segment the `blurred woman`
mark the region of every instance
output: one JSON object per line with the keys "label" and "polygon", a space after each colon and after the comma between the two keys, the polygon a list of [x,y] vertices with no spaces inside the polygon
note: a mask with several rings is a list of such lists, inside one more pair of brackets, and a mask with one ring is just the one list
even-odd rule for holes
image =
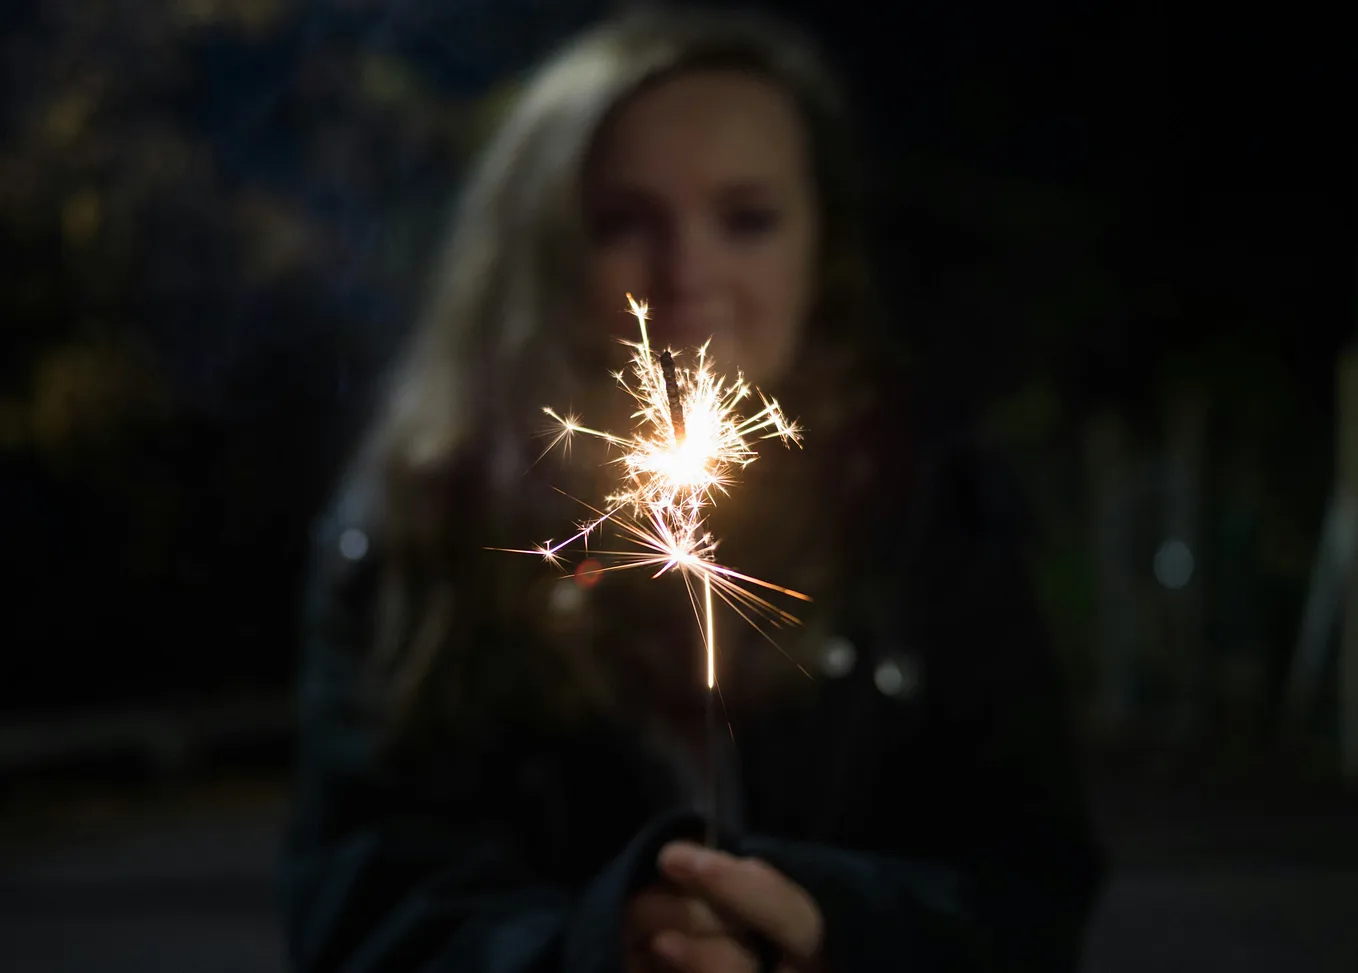
{"label": "blurred woman", "polygon": [[[306,614],[299,797],[289,844],[290,938],[301,970],[754,970],[817,971],[1072,968],[1096,873],[1049,659],[990,475],[964,437],[931,419],[871,302],[853,146],[840,94],[811,48],[779,25],[747,17],[647,12],[607,24],[570,44],[528,82],[467,187],[426,313],[330,512],[320,521]],[[538,559],[488,551],[559,535],[585,511],[562,494],[594,499],[607,492],[606,454],[538,461],[543,404],[567,405],[601,427],[629,428],[628,404],[606,373],[626,365],[614,337],[634,337],[625,293],[650,301],[652,343],[684,349],[711,339],[711,359],[780,397],[807,428],[804,451],[769,447],[711,515],[723,562],[810,594],[802,628],[778,630],[773,647],[752,628],[723,617],[719,679],[732,741],[716,753],[704,745],[702,647],[682,584],[633,571],[560,578]],[[725,835],[721,851],[696,844],[707,818]]]}

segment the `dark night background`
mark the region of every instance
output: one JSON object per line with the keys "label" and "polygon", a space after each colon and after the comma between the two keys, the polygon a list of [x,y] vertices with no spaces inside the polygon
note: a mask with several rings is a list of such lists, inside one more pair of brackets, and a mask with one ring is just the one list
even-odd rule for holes
{"label": "dark night background", "polygon": [[[460,172],[522,68],[611,4],[536,0],[170,0],[51,0],[5,11],[0,159],[0,545],[8,565],[0,637],[0,956],[6,969],[280,969],[272,858],[285,797],[297,591],[307,529],[416,305]],[[789,4],[847,70],[867,133],[877,235],[905,341],[934,383],[1015,463],[1024,491],[1031,565],[1067,675],[1097,816],[1115,871],[1090,933],[1088,970],[1358,970],[1358,754],[1344,780],[1343,711],[1358,704],[1358,573],[1328,572],[1324,552],[1356,531],[1343,517],[1342,451],[1358,438],[1358,404],[1336,395],[1339,361],[1355,341],[1353,50],[1342,29],[1278,7],[1257,18],[1158,4],[1101,14],[1075,3],[926,5],[903,12],[847,1]]]}

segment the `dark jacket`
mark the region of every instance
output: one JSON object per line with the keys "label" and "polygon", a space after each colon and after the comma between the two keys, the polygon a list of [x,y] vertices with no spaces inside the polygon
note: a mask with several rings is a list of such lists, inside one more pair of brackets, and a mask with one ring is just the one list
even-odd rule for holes
{"label": "dark jacket", "polygon": [[[742,819],[737,851],[763,857],[812,893],[825,917],[829,973],[877,970],[1072,970],[1078,962],[1080,934],[1099,877],[1064,725],[1063,701],[990,469],[960,440],[943,440],[921,450],[907,524],[879,534],[862,552],[864,575],[890,578],[864,595],[891,610],[846,626],[840,643],[810,702],[736,718]],[[418,768],[381,760],[356,698],[356,660],[371,576],[338,552],[343,531],[362,526],[366,501],[350,490],[320,523],[316,537],[317,560],[306,613],[299,790],[287,861],[291,955],[299,970],[588,971],[620,969],[623,905],[630,892],[653,880],[655,852],[669,838],[702,834],[698,816],[680,809],[673,779],[623,725],[548,737],[517,733],[480,747],[451,744]]]}

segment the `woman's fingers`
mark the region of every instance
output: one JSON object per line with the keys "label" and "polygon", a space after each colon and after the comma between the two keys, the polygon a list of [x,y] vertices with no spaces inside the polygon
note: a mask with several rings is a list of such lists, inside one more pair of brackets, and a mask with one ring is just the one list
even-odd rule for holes
{"label": "woman's fingers", "polygon": [[693,937],[715,936],[727,933],[729,929],[708,903],[696,896],[665,886],[653,885],[633,895],[628,904],[624,918],[627,946],[649,946],[656,934],[664,930],[678,931]]}
{"label": "woman's fingers", "polygon": [[791,960],[801,963],[815,960],[819,955],[823,934],[823,919],[816,903],[805,890],[762,860],[740,858],[685,842],[675,842],[665,846],[659,857],[659,865],[665,875],[684,889],[708,900],[718,913],[723,913],[767,937]]}
{"label": "woman's fingers", "polygon": [[651,946],[666,968],[683,973],[759,973],[756,957],[729,936],[690,937],[673,930],[658,933]]}

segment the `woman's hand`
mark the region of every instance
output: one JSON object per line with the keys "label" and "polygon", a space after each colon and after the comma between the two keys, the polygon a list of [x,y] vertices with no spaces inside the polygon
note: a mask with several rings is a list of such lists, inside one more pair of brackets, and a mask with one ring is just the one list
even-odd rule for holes
{"label": "woman's hand", "polygon": [[[808,892],[762,860],[736,857],[687,842],[673,842],[662,848],[658,861],[662,874],[706,909],[702,915],[718,922],[725,916],[731,923],[767,938],[781,954],[780,970],[795,973],[823,973],[821,952],[824,922],[819,908]],[[734,948],[716,948],[710,936],[694,935],[686,926],[668,925],[653,941],[653,947],[674,968],[693,973],[742,973],[758,969],[750,952],[739,946],[728,929],[718,939]]]}
{"label": "woman's hand", "polygon": [[[731,926],[720,918],[705,900],[668,885],[653,885],[633,895],[627,905],[624,916],[625,973],[667,973],[674,969],[722,973],[759,973],[755,957],[739,943]],[[680,956],[673,954],[677,942]]]}

